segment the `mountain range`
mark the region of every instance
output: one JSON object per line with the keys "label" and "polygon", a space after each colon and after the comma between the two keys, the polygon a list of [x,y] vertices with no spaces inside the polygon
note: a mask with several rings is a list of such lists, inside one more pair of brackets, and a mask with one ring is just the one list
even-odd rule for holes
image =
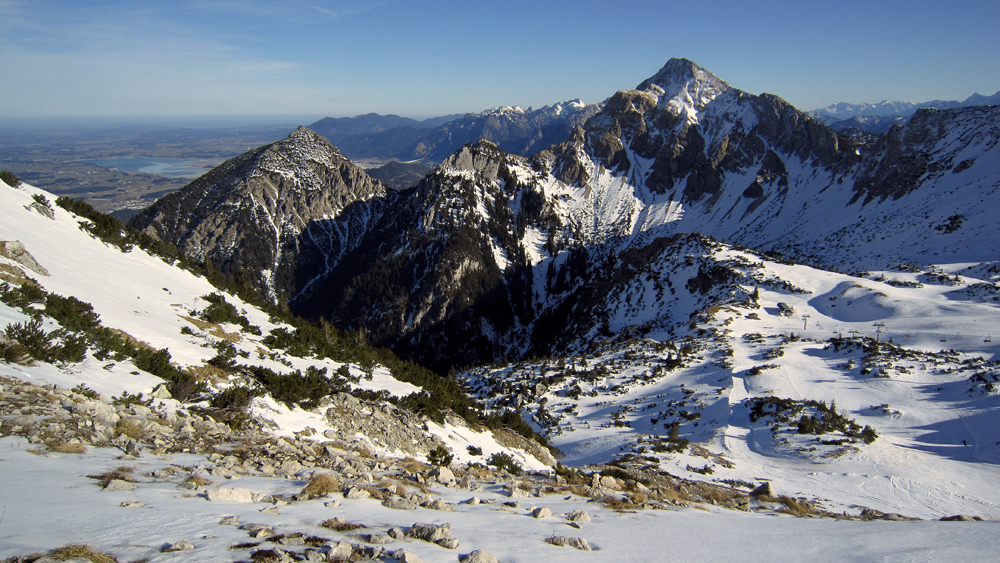
{"label": "mountain range", "polygon": [[867,103],[855,104],[838,102],[826,107],[807,112],[809,116],[825,123],[837,131],[858,131],[879,134],[887,132],[893,125],[901,125],[921,108],[948,109],[977,106],[1000,105],[1000,91],[991,96],[985,96],[975,93],[963,101],[955,101],[935,100],[923,103],[895,101],[884,101],[872,104]]}
{"label": "mountain range", "polygon": [[[131,220],[130,224],[229,274],[242,276],[272,299],[284,299],[294,311],[367,333],[372,341],[444,370],[458,356],[470,363],[567,351],[572,343],[599,334],[614,308],[602,292],[623,281],[621,265],[635,255],[654,257],[666,238],[692,232],[819,266],[845,271],[894,267],[902,263],[991,260],[990,245],[1000,234],[987,204],[997,188],[997,108],[920,109],[906,125],[864,144],[843,136],[771,94],[753,95],[739,90],[688,60],[672,59],[657,73],[633,89],[619,91],[563,141],[523,158],[485,140],[463,146],[409,190],[391,191],[372,180],[315,132],[301,127],[287,139],[234,159]],[[685,321],[664,308],[644,323],[669,329]]]}
{"label": "mountain range", "polygon": [[1000,104],[1000,91],[990,96],[985,96],[975,93],[962,101],[952,100],[935,100],[924,102],[890,101],[886,100],[876,103],[868,103],[854,104],[843,102],[839,102],[808,112],[810,116],[820,119],[845,120],[859,116],[898,117],[909,117],[922,108],[947,109]]}
{"label": "mountain range", "polygon": [[394,116],[364,115],[351,118],[324,118],[307,127],[325,137],[351,159],[395,159],[406,162],[418,160],[435,164],[439,163],[465,144],[483,139],[495,143],[507,152],[526,156],[565,139],[573,128],[582,124],[601,108],[601,104],[586,104],[577,99],[540,108],[500,107],[482,112],[447,116],[418,121]]}

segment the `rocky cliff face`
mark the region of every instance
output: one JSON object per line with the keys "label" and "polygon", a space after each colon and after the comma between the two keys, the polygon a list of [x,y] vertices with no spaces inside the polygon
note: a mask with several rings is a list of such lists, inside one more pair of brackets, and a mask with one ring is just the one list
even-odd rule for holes
{"label": "rocky cliff face", "polygon": [[386,195],[385,187],[351,162],[326,140],[304,127],[299,127],[284,140],[255,149],[224,163],[178,192],[167,196],[130,221],[130,225],[172,243],[191,258],[208,261],[227,274],[245,274],[258,289],[273,299],[285,293],[303,281],[295,279],[299,254],[306,253],[314,268],[328,267],[356,244],[366,224],[381,213],[381,207],[370,203]]}
{"label": "rocky cliff face", "polygon": [[508,155],[490,143],[483,142],[463,148],[423,179],[416,189],[402,192],[380,222],[373,224],[366,237],[337,266],[300,291],[291,302],[292,309],[324,316],[342,326],[363,330],[371,342],[403,348],[431,363],[439,350],[450,349],[471,354],[478,359],[498,357],[510,352],[508,345],[492,341],[489,335],[504,335],[503,341],[517,340],[515,333],[531,313],[525,251],[517,234],[517,221],[509,200],[517,193],[518,175],[525,159]]}
{"label": "rocky cliff face", "polygon": [[887,135],[880,137],[871,158],[867,159],[855,185],[856,197],[867,203],[877,199],[899,199],[934,177],[940,177],[949,172],[959,173],[973,166],[979,153],[993,151],[1000,139],[1000,107],[986,106],[954,110],[919,109],[905,125],[892,128]]}

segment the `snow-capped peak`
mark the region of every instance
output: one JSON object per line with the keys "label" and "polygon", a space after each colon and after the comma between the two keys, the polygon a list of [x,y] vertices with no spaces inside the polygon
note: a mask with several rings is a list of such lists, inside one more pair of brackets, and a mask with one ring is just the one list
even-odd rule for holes
{"label": "snow-capped peak", "polygon": [[676,101],[679,105],[692,107],[697,111],[703,110],[705,106],[719,95],[731,88],[727,83],[708,71],[689,60],[685,59],[672,58],[663,66],[657,74],[641,83],[636,89],[645,90],[653,89],[660,99],[662,105],[668,104],[672,101]]}

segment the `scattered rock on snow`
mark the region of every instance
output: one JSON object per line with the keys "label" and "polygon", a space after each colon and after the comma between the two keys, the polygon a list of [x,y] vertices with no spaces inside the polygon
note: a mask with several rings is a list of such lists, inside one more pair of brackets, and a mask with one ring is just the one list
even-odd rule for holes
{"label": "scattered rock on snow", "polygon": [[459,540],[455,538],[445,538],[434,541],[434,543],[438,545],[447,549],[457,549],[459,545]]}
{"label": "scattered rock on snow", "polygon": [[451,531],[452,525],[449,523],[439,525],[420,523],[414,523],[406,535],[411,538],[434,543],[438,540],[451,538]]}
{"label": "scattered rock on snow", "polygon": [[150,395],[152,398],[159,399],[171,399],[172,396],[165,383],[160,383],[154,387]]}
{"label": "scattered rock on snow", "polygon": [[349,500],[356,500],[367,499],[371,497],[371,495],[368,491],[354,487],[351,487],[344,493],[344,497]]}
{"label": "scattered rock on snow", "polygon": [[512,483],[504,487],[506,490],[510,498],[528,498],[529,494],[526,490],[519,488],[516,483]]}
{"label": "scattered rock on snow", "polygon": [[577,537],[559,536],[556,536],[545,539],[546,542],[554,545],[568,547],[572,547],[581,550],[588,551],[592,550],[589,544],[585,539]]}
{"label": "scattered rock on snow", "polygon": [[546,518],[552,516],[552,513],[550,509],[546,507],[535,508],[532,512],[533,518],[539,519]]}
{"label": "scattered rock on snow", "polygon": [[135,484],[130,482],[118,479],[113,479],[104,487],[103,491],[126,491],[130,492],[135,490],[136,488]]}
{"label": "scattered rock on snow", "polygon": [[353,552],[353,546],[349,543],[345,541],[341,541],[337,544],[332,546],[327,555],[329,560],[332,561],[341,559],[346,560],[350,558]]}
{"label": "scattered rock on snow", "polygon": [[576,510],[566,514],[566,520],[573,522],[590,522],[591,519],[588,513],[582,510]]}
{"label": "scattered rock on snow", "polygon": [[377,546],[356,546],[354,552],[358,557],[364,560],[376,560],[382,557],[385,553],[384,548]]}
{"label": "scattered rock on snow", "polygon": [[617,479],[613,477],[609,476],[602,476],[600,479],[599,486],[608,489],[615,491],[621,490],[621,486]]}
{"label": "scattered rock on snow", "polygon": [[919,520],[916,518],[909,517],[896,513],[884,513],[875,509],[868,508],[864,508],[860,514],[860,518],[865,521],[877,520],[892,521],[910,521]]}
{"label": "scattered rock on snow", "polygon": [[422,507],[434,510],[445,511],[454,511],[447,502],[440,498],[436,499],[422,503],[421,504]]}
{"label": "scattered rock on snow", "polygon": [[407,499],[391,498],[393,499],[388,499],[382,502],[382,505],[390,509],[405,510],[416,510],[417,506],[418,506],[416,502]]}
{"label": "scattered rock on snow", "polygon": [[396,559],[401,563],[423,563],[421,559],[411,552],[405,549],[399,549],[392,553],[392,557]]}
{"label": "scattered rock on snow", "polygon": [[447,486],[452,485],[456,482],[455,474],[447,467],[440,466],[442,467],[436,467],[429,472],[428,476],[439,483]]}
{"label": "scattered rock on snow", "polygon": [[465,555],[459,557],[460,563],[499,563],[495,556],[486,551],[477,550]]}
{"label": "scattered rock on snow", "polygon": [[769,482],[765,482],[753,490],[749,495],[754,498],[765,496],[763,497],[773,497],[777,495],[771,483]]}
{"label": "scattered rock on snow", "polygon": [[160,550],[163,552],[168,552],[189,551],[195,549],[194,545],[184,539],[164,547]]}
{"label": "scattered rock on snow", "polygon": [[254,502],[254,493],[250,489],[244,488],[219,488],[206,491],[206,497],[209,501],[216,502],[234,502],[249,503]]}

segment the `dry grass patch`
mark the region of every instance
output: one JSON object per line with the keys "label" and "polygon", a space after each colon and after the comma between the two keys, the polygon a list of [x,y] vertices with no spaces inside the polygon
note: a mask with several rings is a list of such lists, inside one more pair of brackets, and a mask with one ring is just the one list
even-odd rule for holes
{"label": "dry grass patch", "polygon": [[327,494],[334,493],[340,490],[341,482],[333,474],[323,473],[314,476],[300,493],[300,496],[307,500],[326,496]]}
{"label": "dry grass patch", "polygon": [[141,423],[137,419],[127,418],[120,418],[115,425],[115,435],[125,435],[136,440],[141,439],[145,432]]}
{"label": "dry grass patch", "polygon": [[191,474],[185,482],[192,483],[198,486],[205,486],[216,483],[215,482],[201,475],[197,474]]}
{"label": "dry grass patch", "polygon": [[329,539],[315,536],[309,536],[300,532],[292,532],[294,533],[282,534],[278,534],[265,539],[266,542],[275,543],[279,543],[284,539],[302,539],[305,545],[316,548],[325,546],[330,541]]}
{"label": "dry grass patch", "polygon": [[192,324],[201,330],[207,331],[211,335],[235,344],[242,339],[240,332],[228,333],[218,324],[204,321],[189,316],[181,315],[181,318]]}
{"label": "dry grass patch", "polygon": [[652,490],[652,498],[658,501],[662,502],[681,503],[689,500],[689,497],[683,494],[678,490],[674,488],[664,487],[659,487]]}
{"label": "dry grass patch", "polygon": [[731,461],[719,455],[715,454],[698,444],[690,444],[690,454],[696,456],[701,457],[723,467],[730,469],[734,468],[735,466]]}
{"label": "dry grass patch", "polygon": [[647,503],[649,499],[647,494],[641,491],[637,491],[635,492],[629,493],[625,496],[634,504],[641,505]]}
{"label": "dry grass patch", "polygon": [[213,382],[221,381],[226,379],[227,374],[224,370],[212,365],[205,364],[198,366],[191,366],[185,367],[182,371],[192,375],[196,381],[202,382],[206,381]]}
{"label": "dry grass patch", "polygon": [[52,452],[74,454],[81,454],[86,452],[86,447],[81,442],[74,443],[62,441],[53,441],[46,444],[48,450]]}
{"label": "dry grass patch", "polygon": [[118,559],[108,554],[97,551],[91,546],[83,544],[72,544],[52,550],[49,554],[50,558],[60,561],[77,558],[83,558],[88,560],[92,563],[117,563]]}
{"label": "dry grass patch", "polygon": [[120,466],[110,471],[102,474],[93,475],[89,475],[86,477],[97,480],[102,488],[106,487],[112,480],[120,480],[130,482],[136,482],[135,478],[132,474],[135,468],[128,466]]}
{"label": "dry grass patch", "polygon": [[428,470],[432,466],[409,457],[402,459],[400,465],[402,468],[411,473],[419,473]]}
{"label": "dry grass patch", "polygon": [[824,513],[807,501],[793,498],[781,495],[777,497],[761,497],[760,501],[767,499],[773,502],[780,502],[783,506],[778,508],[777,512],[789,514],[798,517],[820,516]]}
{"label": "dry grass patch", "polygon": [[613,496],[608,496],[600,501],[606,508],[618,512],[634,511],[637,507],[630,499],[626,498],[621,499]]}
{"label": "dry grass patch", "polygon": [[572,485],[565,485],[556,487],[556,492],[564,492],[578,496],[583,497],[590,497],[589,489],[586,485],[574,484]]}
{"label": "dry grass patch", "polygon": [[495,476],[493,471],[489,467],[479,464],[475,464],[468,467],[467,473],[473,477],[482,480],[488,478],[492,478]]}
{"label": "dry grass patch", "polygon": [[339,532],[346,532],[354,530],[367,528],[367,526],[363,524],[345,521],[345,520],[339,517],[335,517],[324,521],[319,526]]}
{"label": "dry grass patch", "polygon": [[249,549],[254,548],[260,545],[260,542],[245,542],[233,545],[229,548],[230,550]]}
{"label": "dry grass patch", "polygon": [[364,490],[368,492],[371,496],[373,498],[380,500],[387,500],[391,498],[394,493],[390,490],[369,485],[363,485],[357,488]]}
{"label": "dry grass patch", "polygon": [[283,560],[281,555],[277,551],[266,549],[260,549],[251,554],[251,560],[256,563],[278,563]]}

